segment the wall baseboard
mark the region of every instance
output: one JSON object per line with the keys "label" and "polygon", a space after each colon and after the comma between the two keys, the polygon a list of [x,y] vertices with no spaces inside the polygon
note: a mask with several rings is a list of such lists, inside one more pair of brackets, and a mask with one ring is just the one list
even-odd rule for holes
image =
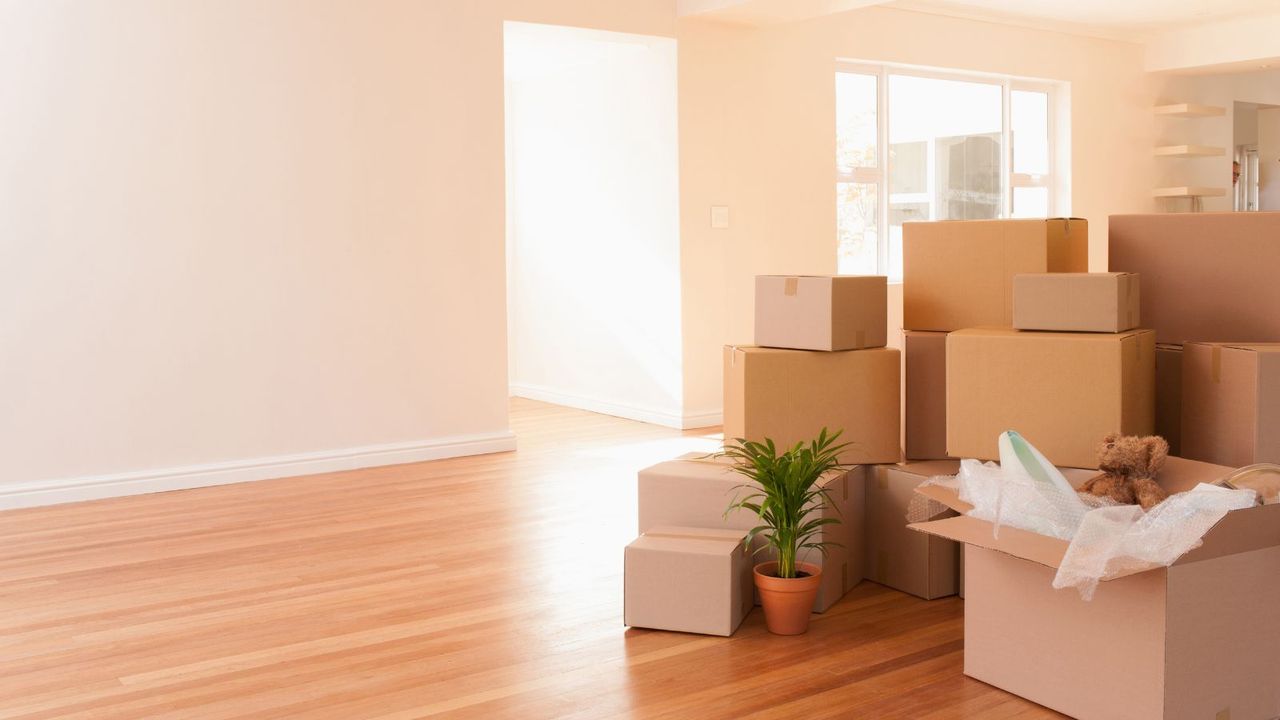
{"label": "wall baseboard", "polygon": [[510,383],[510,395],[637,421],[678,429],[689,429],[721,425],[722,413],[718,411],[691,414],[630,404],[612,402],[561,391],[543,386],[523,383]]}
{"label": "wall baseboard", "polygon": [[400,443],[359,447],[154,470],[23,483],[0,487],[0,510],[22,508],[280,478],[426,461],[515,450],[517,441],[510,430],[492,433],[446,437]]}

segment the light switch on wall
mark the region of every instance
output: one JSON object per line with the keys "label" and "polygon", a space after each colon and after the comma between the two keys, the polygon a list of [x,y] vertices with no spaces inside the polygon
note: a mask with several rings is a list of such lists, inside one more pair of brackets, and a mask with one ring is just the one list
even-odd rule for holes
{"label": "light switch on wall", "polygon": [[711,227],[714,229],[726,229],[730,227],[729,214],[729,207],[725,206],[711,206]]}

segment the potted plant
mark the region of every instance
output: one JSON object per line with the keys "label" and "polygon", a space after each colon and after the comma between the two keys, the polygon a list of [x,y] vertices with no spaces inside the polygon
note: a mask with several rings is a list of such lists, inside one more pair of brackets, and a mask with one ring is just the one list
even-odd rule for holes
{"label": "potted plant", "polygon": [[772,440],[754,442],[739,438],[727,444],[720,455],[732,459],[734,471],[752,481],[741,486],[744,493],[734,499],[725,514],[744,509],[758,516],[762,523],[750,530],[747,539],[749,546],[759,537],[765,541],[755,551],[770,548],[777,559],[757,564],[754,569],[754,581],[759,591],[768,629],[775,634],[787,635],[802,634],[807,630],[811,612],[821,581],[821,567],[800,560],[800,553],[815,550],[825,555],[830,543],[817,540],[823,527],[841,522],[838,518],[819,517],[820,512],[833,504],[819,481],[827,473],[845,468],[837,457],[848,444],[835,445],[841,431],[830,434],[825,427],[818,438],[808,443],[800,442],[779,455]]}

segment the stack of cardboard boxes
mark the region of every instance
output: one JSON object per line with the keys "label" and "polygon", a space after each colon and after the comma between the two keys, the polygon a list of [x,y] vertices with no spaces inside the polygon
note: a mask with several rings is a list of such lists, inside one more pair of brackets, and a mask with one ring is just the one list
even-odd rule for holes
{"label": "stack of cardboard boxes", "polygon": [[[781,448],[815,439],[823,428],[842,431],[839,441],[848,444],[839,459],[852,469],[831,474],[822,480],[834,505],[823,512],[841,522],[824,528],[822,540],[831,543],[827,554],[812,553],[802,559],[823,567],[822,584],[813,611],[822,613],[864,578],[865,465],[899,461],[900,356],[897,349],[887,348],[887,285],[883,276],[761,276],[756,285],[756,345],[725,347],[725,439],[772,440]],[[705,542],[684,528],[731,529],[740,543],[759,520],[746,511],[725,512],[736,496],[749,490],[726,461],[694,455],[641,470],[638,479],[639,538],[626,551],[624,615],[627,625],[729,635],[744,615],[735,595],[717,591],[715,622],[692,622],[683,605],[705,604],[705,590],[688,582],[685,601],[674,604],[669,596],[682,581],[681,569],[691,567]],[[730,554],[721,553],[720,565],[738,567],[733,586],[749,576],[753,561],[737,566]],[[642,569],[656,562],[665,563],[668,573],[646,575]]]}
{"label": "stack of cardboard boxes", "polygon": [[[1078,219],[911,223],[904,226],[904,414],[899,428],[898,356],[885,346],[883,278],[761,277],[757,283],[757,346],[725,348],[725,436],[790,444],[815,437],[821,428],[842,428],[854,445],[842,460],[863,466],[827,480],[848,552],[825,559],[821,612],[864,576],[927,599],[966,590],[965,673],[1077,717],[1273,717],[1280,709],[1280,615],[1274,612],[1280,590],[1280,503],[1231,512],[1205,535],[1203,544],[1167,568],[1128,567],[1107,577],[1091,602],[1050,586],[1066,542],[976,520],[953,490],[922,483],[932,476],[955,474],[959,458],[998,459],[997,436],[1010,428],[1024,434],[1077,486],[1096,471],[1096,443],[1108,433],[1162,434],[1176,450],[1156,480],[1172,493],[1220,480],[1238,466],[1280,460],[1280,287],[1264,270],[1280,266],[1280,212],[1111,217],[1110,273],[1087,273],[1088,226]],[[728,634],[749,608],[749,560],[741,541],[753,518],[723,514],[740,482],[721,461],[690,457],[649,468],[640,475],[640,539],[627,552],[627,624]],[[692,622],[645,615],[636,594],[657,599],[662,582],[688,585],[681,595],[649,604],[716,609]],[[913,494],[936,501],[934,518],[906,526]]]}
{"label": "stack of cardboard boxes", "polygon": [[[904,325],[948,333],[945,354],[946,410],[909,400],[907,412],[933,412],[932,427],[944,426],[948,454],[994,460],[998,432],[1017,428],[1057,465],[1094,468],[1094,445],[1106,432],[1165,435],[1186,457],[1171,457],[1156,480],[1172,493],[1219,481],[1240,465],[1271,459],[1280,422],[1279,347],[1264,341],[1280,340],[1280,287],[1251,268],[1280,266],[1280,214],[1112,217],[1110,243],[1112,273],[1084,274],[1083,221],[1067,220],[921,224],[905,226]],[[1136,565],[1113,569],[1089,603],[1070,590],[1053,591],[1052,579],[1067,550],[1067,542],[1007,527],[995,533],[990,523],[962,514],[971,508],[951,490],[934,485],[916,491],[961,514],[912,525],[913,529],[965,544],[965,674],[1073,716],[1085,718],[1180,717],[1275,717],[1280,696],[1280,624],[1270,606],[1280,599],[1280,504],[1230,512],[1205,535],[1203,543],[1167,568]],[[983,267],[958,262],[967,253],[987,260]],[[1074,485],[1090,474],[1088,470],[1066,473]],[[941,286],[938,278],[950,267],[954,274]],[[907,433],[922,423],[907,417]],[[987,327],[960,328],[961,320]],[[913,356],[908,343],[908,384]],[[1136,329],[1141,319],[1154,330]]]}
{"label": "stack of cardboard boxes", "polygon": [[1156,431],[1170,441],[1172,452],[1183,457],[1236,467],[1262,462],[1280,462],[1280,328],[1280,284],[1275,281],[1273,268],[1280,267],[1280,212],[1157,215],[1123,215],[1110,217],[1109,262],[1111,269],[1140,273],[1145,280],[1140,309],[1147,325],[1157,333]]}

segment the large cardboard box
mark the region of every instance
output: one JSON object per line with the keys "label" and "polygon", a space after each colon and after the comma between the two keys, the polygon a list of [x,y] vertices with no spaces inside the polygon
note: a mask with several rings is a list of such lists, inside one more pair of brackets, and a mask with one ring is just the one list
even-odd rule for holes
{"label": "large cardboard box", "polygon": [[1014,277],[1013,326],[1018,329],[1054,331],[1101,332],[1115,333],[1139,327],[1139,276],[1134,273],[1061,273],[1021,274]]}
{"label": "large cardboard box", "polygon": [[642,535],[626,547],[624,557],[624,622],[626,626],[726,636],[732,635],[753,606],[752,562],[745,540],[746,533],[739,530],[674,527],[657,527]]}
{"label": "large cardboard box", "polygon": [[1181,438],[1182,356],[1182,345],[1156,345],[1155,433],[1167,440],[1171,455],[1180,456],[1184,455],[1181,449]]}
{"label": "large cardboard box", "polygon": [[[908,513],[917,487],[930,478],[941,475],[956,475],[960,462],[943,460],[878,466],[870,469],[866,490],[866,565],[869,580],[928,600],[956,594],[959,588],[959,544],[950,541],[920,533],[908,528]],[[939,504],[931,520],[955,515],[955,511]]]}
{"label": "large cardboard box", "polygon": [[1014,429],[1029,439],[1054,465],[1083,468],[1096,467],[1096,445],[1107,433],[1120,432],[1129,435],[1151,435],[1154,425],[1154,333],[1144,329],[1115,334],[1038,332],[996,328],[963,330],[951,333],[947,340],[947,447],[950,454],[960,458],[998,459],[998,435]]}
{"label": "large cardboard box", "polygon": [[947,459],[946,442],[946,332],[905,331],[903,340],[905,361],[904,406],[904,435],[905,455],[908,460],[926,460]]}
{"label": "large cardboard box", "polygon": [[1183,373],[1181,445],[1185,457],[1236,467],[1262,462],[1280,463],[1280,344],[1247,344],[1189,343],[1183,346]]}
{"label": "large cardboard box", "polygon": [[755,344],[768,347],[830,351],[884,347],[887,342],[887,278],[883,276],[769,276],[756,277],[755,306]]}
{"label": "large cardboard box", "polygon": [[823,428],[843,431],[840,441],[852,444],[839,456],[844,465],[891,463],[900,460],[900,351],[888,348],[833,352],[816,352],[753,347],[727,346],[724,351],[724,435],[727,439],[772,440],[780,447],[815,439]]}
{"label": "large cardboard box", "polygon": [[1159,343],[1178,344],[1195,341],[1246,342],[1280,342],[1280,284],[1273,280],[1280,267],[1280,212],[1190,213],[1110,216],[1109,226],[1109,270],[1139,273],[1142,277],[1141,313],[1144,327],[1155,329]]}
{"label": "large cardboard box", "polygon": [[903,296],[904,328],[914,330],[950,331],[974,326],[1011,326],[1013,321],[1013,276],[1024,273],[1088,272],[1088,224],[1081,218],[1029,219],[922,222],[904,223],[904,275]]}
{"label": "large cardboard box", "polygon": [[[751,512],[740,509],[726,515],[725,511],[733,500],[749,490],[746,479],[732,471],[729,460],[690,454],[678,459],[657,464],[641,471],[638,476],[638,532],[644,533],[655,527],[677,526],[748,530],[759,525],[759,519]],[[822,483],[834,505],[818,516],[840,519],[840,523],[824,527],[820,539],[833,544],[826,556],[816,552],[807,552],[801,559],[823,567],[822,583],[814,607],[815,612],[823,612],[862,580],[865,530],[865,470],[860,465],[847,471],[830,473]],[[765,550],[755,556],[754,562],[763,562],[769,559]]]}
{"label": "large cardboard box", "polygon": [[[1071,716],[1099,720],[1171,719],[1184,720],[1265,720],[1280,715],[1280,612],[1280,504],[1230,512],[1203,537],[1203,544],[1168,567],[1118,575],[1101,583],[1093,599],[1086,602],[1073,590],[1053,590],[1051,583],[1069,545],[1064,541],[1004,526],[996,538],[991,524],[965,515],[911,526],[932,535],[965,543],[965,674]],[[1201,482],[1220,481],[1231,469],[1171,457],[1157,480],[1170,492],[1186,491]],[[971,509],[950,491],[934,486],[920,492],[963,513]]]}

